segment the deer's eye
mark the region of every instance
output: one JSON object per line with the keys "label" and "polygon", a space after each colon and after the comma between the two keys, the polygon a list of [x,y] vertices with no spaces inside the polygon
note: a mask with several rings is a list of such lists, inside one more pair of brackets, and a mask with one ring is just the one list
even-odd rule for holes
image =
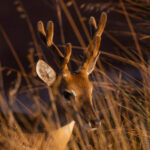
{"label": "deer's eye", "polygon": [[75,96],[74,92],[70,91],[64,91],[63,94],[64,98],[68,101],[69,101],[75,98]]}

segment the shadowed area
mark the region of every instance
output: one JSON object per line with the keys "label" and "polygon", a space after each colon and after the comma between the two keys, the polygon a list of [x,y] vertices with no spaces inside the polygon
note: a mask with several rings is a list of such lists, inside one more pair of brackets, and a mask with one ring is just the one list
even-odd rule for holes
{"label": "shadowed area", "polygon": [[[15,148],[16,142],[20,141],[19,149],[27,148],[26,144],[31,146],[35,146],[35,149],[44,149],[47,144],[51,144],[47,137],[55,130],[59,131],[61,127],[71,122],[74,115],[78,121],[75,125],[73,121],[74,130],[71,137],[66,135],[68,145],[68,149],[72,150],[89,150],[93,149],[97,150],[101,149],[106,150],[110,149],[115,150],[134,150],[141,149],[146,150],[150,149],[150,123],[149,125],[150,107],[149,98],[150,94],[149,90],[150,72],[150,51],[150,0],[130,0],[126,1],[120,0],[96,0],[92,1],[88,0],[34,0],[30,1],[22,0],[6,0],[1,2],[0,11],[0,113],[0,145],[5,149]],[[36,70],[36,65],[39,59],[45,61],[51,68],[51,72],[55,75],[52,69],[56,70],[56,75],[59,73],[60,65],[64,57],[62,55],[67,56],[63,64],[61,73],[65,75],[69,72],[76,74],[81,68],[89,72],[93,71],[89,76],[89,80],[93,86],[92,99],[91,103],[99,118],[100,124],[97,128],[89,131],[82,123],[91,120],[90,126],[95,119],[89,119],[91,115],[88,115],[86,102],[83,109],[79,110],[74,107],[68,107],[69,103],[65,98],[76,96],[76,93],[68,91],[69,87],[65,87],[64,91],[59,90],[53,91],[52,87],[46,86],[52,83],[45,80],[46,85],[42,82],[37,75]],[[88,53],[87,47],[93,37],[103,11],[107,14],[107,24],[101,39],[101,47],[92,53]],[[87,84],[82,85],[82,80],[75,80],[82,88],[77,88],[80,92],[83,88],[85,92],[81,99],[88,99],[89,92],[85,91]],[[92,54],[97,61],[94,71],[91,69],[87,69],[88,64],[93,61],[87,60]],[[28,133],[35,141],[35,145],[29,144]],[[96,37],[97,39],[91,45],[99,46],[100,37]],[[72,55],[66,53],[66,43],[72,43],[67,45],[68,52],[72,48]],[[61,52],[59,57],[56,56],[56,45]],[[39,133],[45,134],[43,139],[37,136]],[[39,21],[40,31],[36,25]],[[42,28],[42,22],[45,28],[44,32]],[[61,136],[60,139],[56,137],[58,141],[62,141]],[[50,34],[53,28],[55,33]],[[45,77],[50,77],[48,72]],[[7,147],[3,147],[5,142]],[[56,91],[57,97],[54,96]]]}

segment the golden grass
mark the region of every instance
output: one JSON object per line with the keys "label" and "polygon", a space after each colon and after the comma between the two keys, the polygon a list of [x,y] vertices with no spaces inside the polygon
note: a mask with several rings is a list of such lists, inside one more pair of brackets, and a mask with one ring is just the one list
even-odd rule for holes
{"label": "golden grass", "polygon": [[[136,79],[132,75],[127,73],[123,68],[119,68],[108,62],[104,61],[111,69],[112,77],[108,74],[106,69],[102,62],[98,61],[98,64],[92,77],[94,76],[94,81],[92,81],[94,85],[93,96],[96,106],[102,115],[101,126],[97,130],[89,132],[81,128],[76,123],[72,136],[68,145],[68,149],[73,150],[87,150],[85,149],[94,150],[150,150],[150,100],[149,102],[150,94],[150,64],[144,60],[143,54],[145,50],[140,46],[138,38],[131,19],[135,19],[144,21],[141,17],[128,13],[128,8],[146,15],[147,9],[146,5],[137,2],[129,1],[125,3],[121,0],[120,3],[120,9],[114,9],[114,11],[125,16],[125,18],[129,27],[130,33],[133,38],[137,55],[133,53],[117,39],[107,31],[105,31],[105,35],[121,49],[127,56],[125,57],[103,51],[101,56],[106,56],[121,63],[125,63],[135,68],[137,72],[141,77],[140,81]],[[32,71],[29,76],[26,72],[19,57],[18,56],[7,34],[2,26],[0,26],[0,31],[19,67],[20,71],[4,66],[0,66],[0,85],[1,89],[0,96],[0,108],[2,112],[0,115],[0,149],[5,150],[16,150],[25,149],[29,150],[32,149],[36,150],[47,149],[52,149],[46,145],[51,141],[47,140],[46,136],[41,135],[38,128],[39,124],[42,124],[44,131],[47,135],[52,134],[52,131],[60,127],[59,117],[57,109],[51,89],[49,89],[39,82],[35,77],[35,62],[33,54],[28,57],[30,64],[31,62]],[[82,37],[74,21],[68,8],[63,0],[61,0],[59,4],[60,8],[57,11],[63,11],[72,27],[73,30],[82,48],[80,46],[77,48],[85,49],[85,41]],[[9,101],[4,94],[3,77],[3,72],[7,70],[8,75],[14,73],[16,74],[16,80],[13,81],[14,85],[9,91],[7,96]],[[37,54],[39,58],[44,57],[37,43],[35,32],[26,11],[23,9],[24,16],[28,25]],[[89,41],[89,34],[79,8],[75,0],[72,0],[72,2],[82,27]],[[34,111],[29,108],[18,98],[18,94],[24,94],[27,98],[32,100]],[[43,89],[47,90],[52,103],[51,107],[47,108],[46,104],[40,94]],[[17,109],[21,107],[29,114],[29,118],[21,114],[14,114],[12,110],[13,107]],[[22,77],[24,78],[27,84],[25,90],[20,90]],[[62,44],[66,40],[64,39],[65,35],[62,35]],[[62,17],[59,12],[60,25],[61,23]],[[55,117],[55,123],[52,117],[53,113]],[[127,80],[124,79],[124,75],[128,76]],[[61,29],[61,34],[64,34],[63,29]],[[150,2],[146,0],[148,6]],[[21,120],[21,124],[16,120]],[[126,9],[126,3],[129,5]],[[63,144],[64,140],[59,142]],[[145,35],[145,37],[149,37],[149,35]],[[42,144],[44,140],[46,144]],[[22,2],[20,7],[23,7]],[[32,136],[32,142],[30,141]],[[75,59],[73,55],[73,60]]]}

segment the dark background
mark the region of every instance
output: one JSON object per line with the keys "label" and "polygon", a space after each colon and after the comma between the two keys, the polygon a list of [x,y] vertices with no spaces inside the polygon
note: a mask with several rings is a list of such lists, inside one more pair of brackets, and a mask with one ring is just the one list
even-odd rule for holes
{"label": "dark background", "polygon": [[[30,1],[24,0],[20,1],[8,0],[3,1],[1,0],[0,4],[0,22],[1,26],[0,39],[0,62],[3,69],[4,67],[3,75],[4,91],[7,96],[9,89],[13,86],[13,82],[16,78],[16,74],[10,73],[9,68],[19,71],[21,70],[17,63],[16,59],[12,53],[10,46],[12,46],[23,66],[26,73],[29,77],[32,86],[35,87],[37,86],[34,81],[36,78],[36,82],[42,82],[35,76],[31,75],[31,71],[33,71],[35,66],[31,66],[28,56],[32,53],[34,57],[34,63],[36,63],[38,59],[38,55],[44,53],[49,63],[55,67],[55,57],[52,56],[49,49],[46,48],[39,38],[37,32],[37,23],[40,19],[46,24],[48,20],[53,20],[55,25],[54,42],[62,51],[64,54],[64,43],[71,42],[73,46],[81,46],[80,43],[76,37],[75,33],[71,26],[61,5],[58,0],[34,0]],[[122,49],[120,45],[122,45],[132,53],[137,53],[137,50],[130,29],[119,1],[89,0],[75,0],[76,3],[89,32],[88,20],[90,16],[94,16],[98,22],[100,18],[101,12],[105,11],[108,15],[108,19],[104,34],[102,35],[101,51],[110,53],[118,55],[123,57],[130,58]],[[150,47],[150,7],[149,3],[143,2],[131,3],[128,1],[123,3],[124,4],[128,12],[137,37],[139,43],[143,53],[145,61],[148,62],[150,53],[149,51]],[[107,74],[113,79],[113,76],[111,71],[113,68],[109,64],[113,65],[123,71],[140,80],[140,76],[137,70],[132,66],[126,64],[126,63],[119,61],[107,56],[105,53],[102,53],[100,57],[101,62],[104,66]],[[77,26],[79,31],[83,38],[86,45],[88,45],[88,40],[83,30],[80,22],[74,7],[71,0],[69,1],[63,1],[73,19]],[[72,56],[78,60],[82,58],[83,53],[82,49],[73,48]],[[23,88],[23,91],[28,88],[24,76],[21,83],[20,92]],[[65,41],[61,41],[61,33],[62,28]],[[61,26],[60,23],[59,16],[63,22]],[[77,70],[77,66],[74,63],[73,67]],[[108,34],[112,36],[116,41],[112,40],[112,39]],[[139,60],[138,56],[134,56]],[[3,36],[5,34],[7,38]],[[57,15],[60,13],[60,16]],[[126,75],[123,76],[126,78]],[[119,42],[120,44],[116,43]]]}

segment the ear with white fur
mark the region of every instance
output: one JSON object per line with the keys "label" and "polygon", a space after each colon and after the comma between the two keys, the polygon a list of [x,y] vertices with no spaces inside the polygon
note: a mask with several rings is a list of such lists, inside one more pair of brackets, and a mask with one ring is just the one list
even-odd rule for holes
{"label": "ear with white fur", "polygon": [[56,79],[56,72],[52,69],[54,68],[52,68],[45,62],[43,60],[39,60],[37,63],[36,67],[36,71],[40,79],[41,79],[49,86],[51,86],[54,82]]}

